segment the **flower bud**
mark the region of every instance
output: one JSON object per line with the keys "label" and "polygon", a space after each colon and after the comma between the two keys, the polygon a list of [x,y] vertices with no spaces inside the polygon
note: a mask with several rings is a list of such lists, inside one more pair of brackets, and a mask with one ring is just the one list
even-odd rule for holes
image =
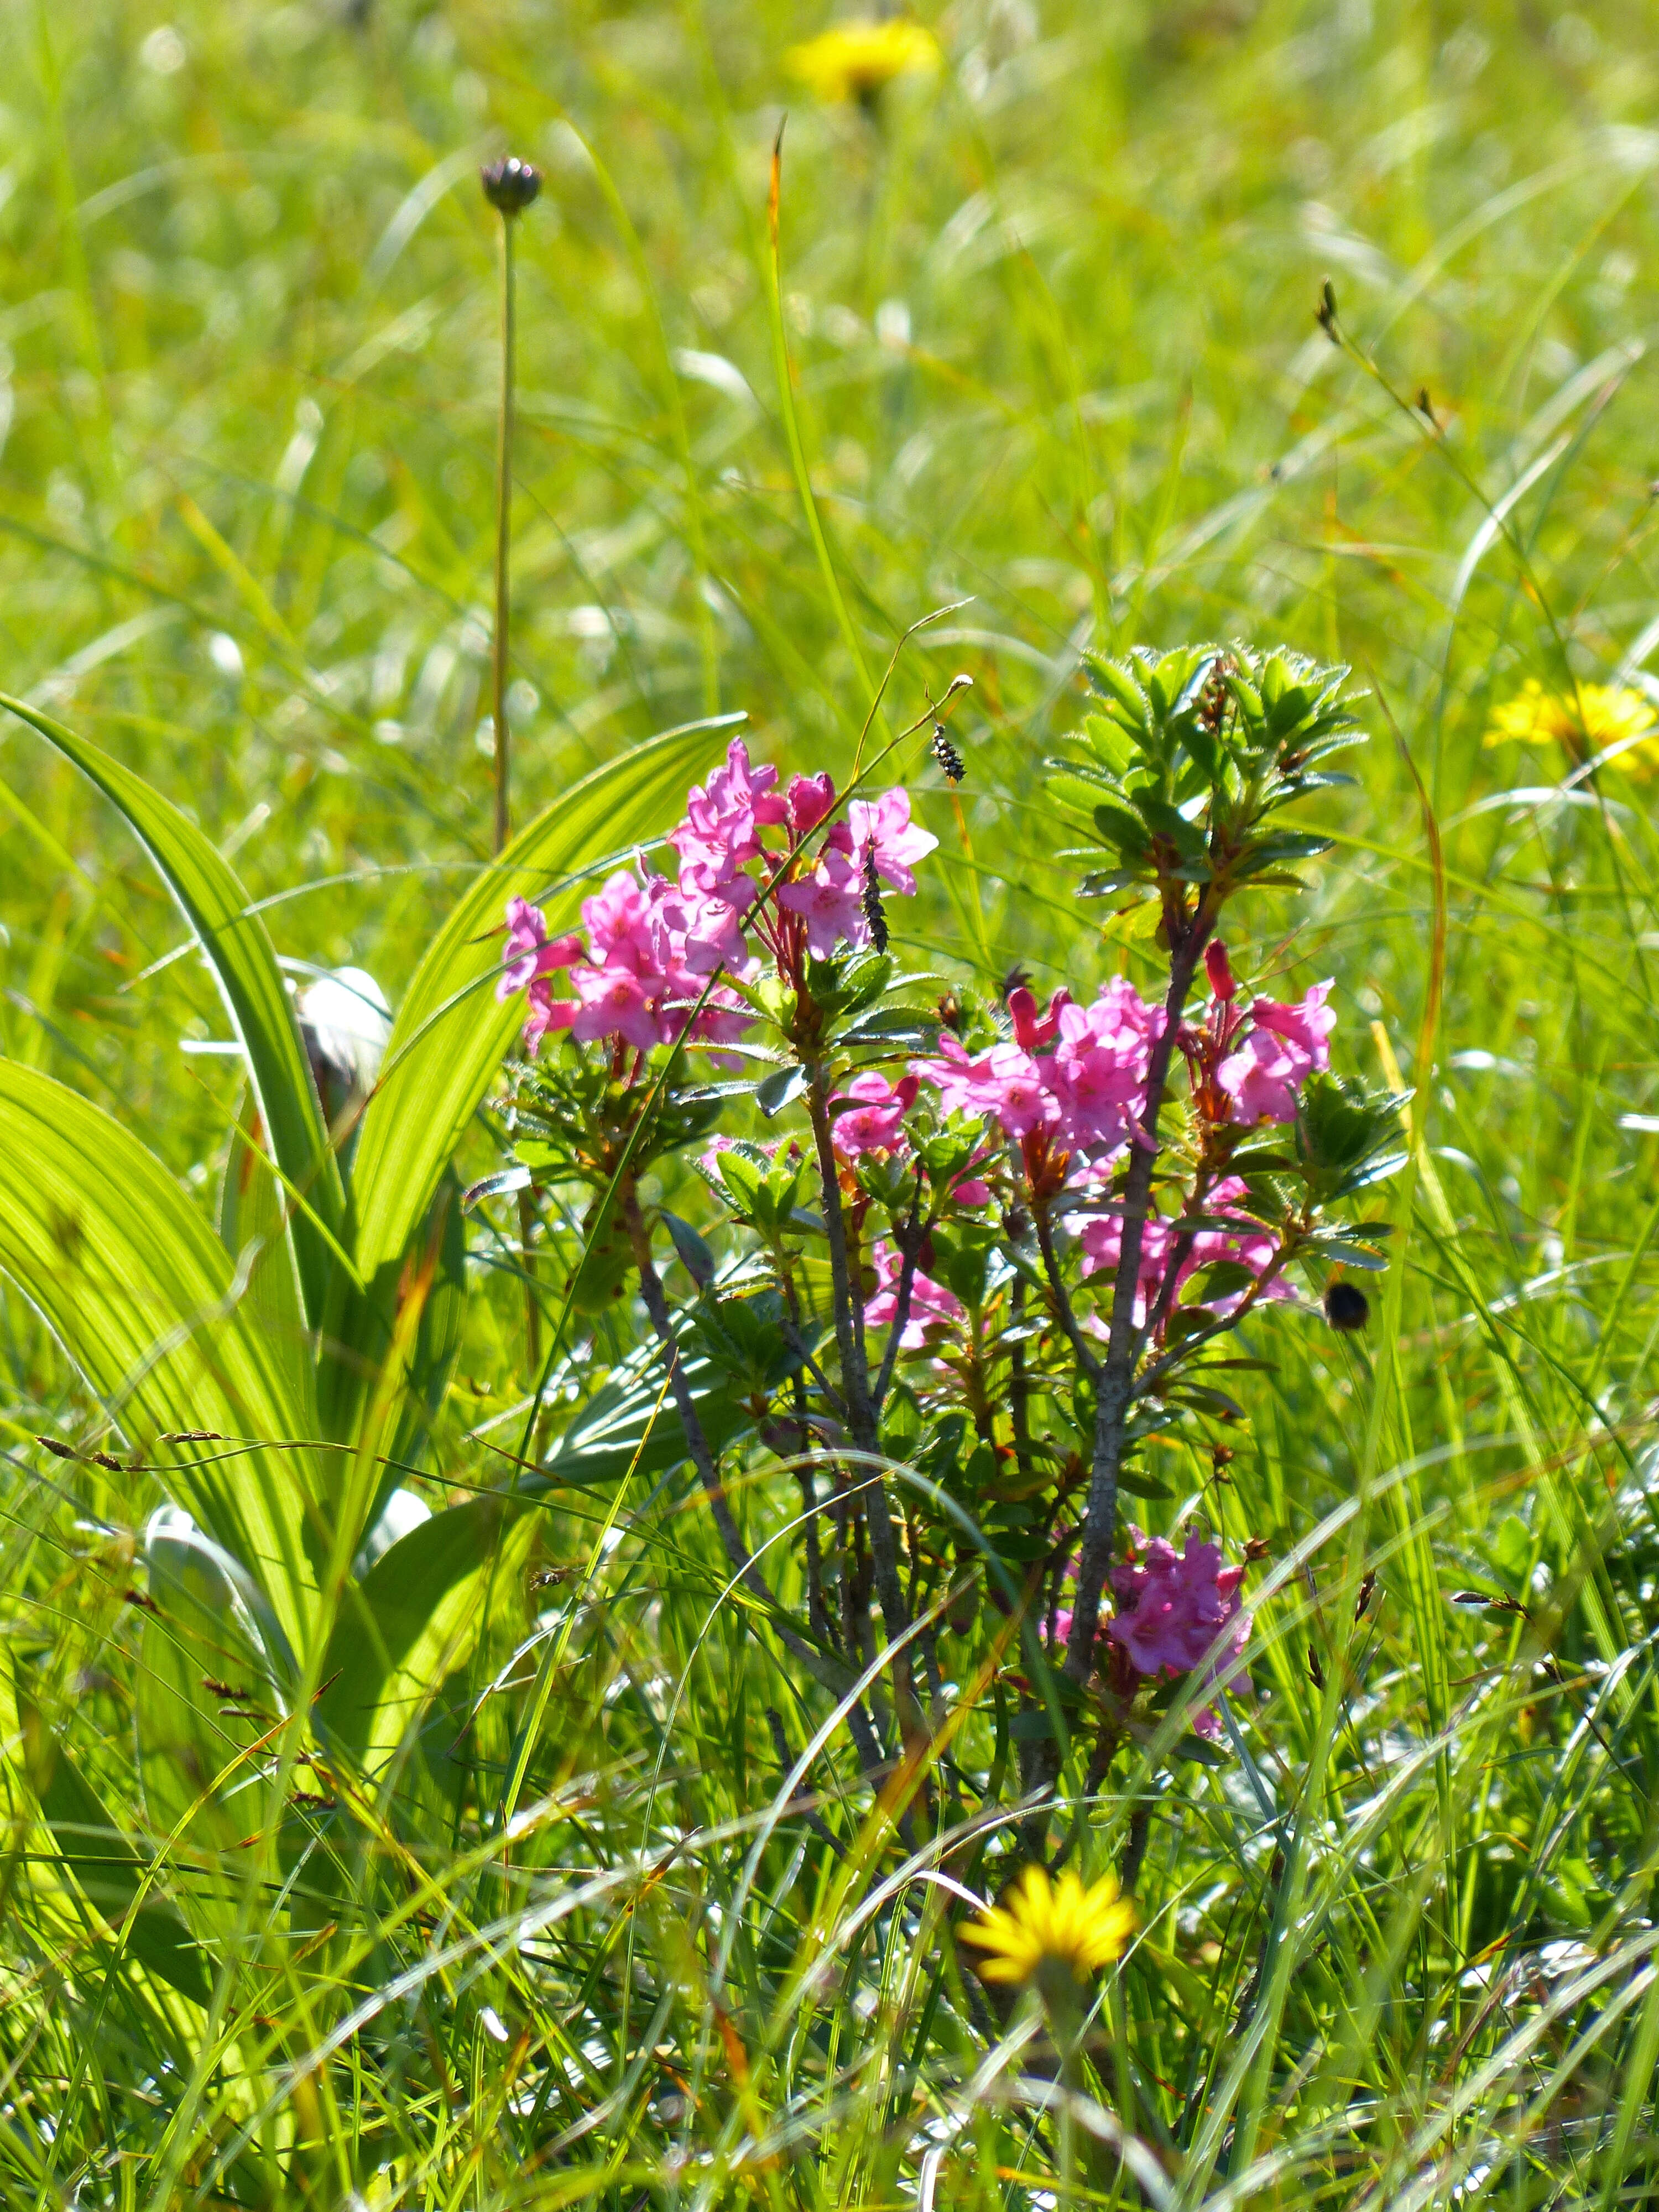
{"label": "flower bud", "polygon": [[1220,939],[1212,939],[1206,948],[1205,964],[1212,991],[1216,999],[1230,1004],[1236,998],[1237,987],[1231,971],[1225,945]]}
{"label": "flower bud", "polygon": [[541,173],[532,166],[510,155],[483,167],[479,174],[487,201],[507,218],[528,207],[538,196],[542,181]]}

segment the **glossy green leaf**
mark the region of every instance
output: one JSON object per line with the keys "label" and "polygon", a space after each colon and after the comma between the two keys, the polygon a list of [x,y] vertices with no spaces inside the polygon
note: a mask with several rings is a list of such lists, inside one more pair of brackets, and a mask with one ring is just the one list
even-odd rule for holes
{"label": "glossy green leaf", "polygon": [[0,1059],[0,1265],[52,1330],[131,1443],[152,1456],[165,1489],[253,1578],[294,1650],[302,1650],[318,1593],[305,1542],[307,1500],[317,1476],[310,1452],[258,1449],[228,1455],[219,1444],[155,1446],[159,1434],[208,1429],[240,1440],[309,1438],[315,1431],[310,1380],[270,1333],[245,1319],[237,1303],[241,1289],[224,1247],[156,1158],[117,1121],[66,1087],[15,1062]]}
{"label": "glossy green leaf", "polygon": [[[0,704],[27,722],[76,765],[114,805],[148,851],[202,949],[243,1051],[271,1153],[284,1176],[331,1235],[338,1237],[344,1217],[344,1191],[294,1015],[267,932],[236,876],[198,829],[146,781],[93,744],[23,702],[0,692]],[[304,1307],[314,1324],[322,1317],[329,1279],[335,1265],[326,1237],[301,1207],[290,1206],[288,1235]]]}
{"label": "glossy green leaf", "polygon": [[466,1127],[524,1021],[523,1000],[498,1004],[493,989],[501,959],[500,928],[507,899],[519,894],[544,905],[552,931],[568,927],[593,885],[574,878],[611,854],[623,862],[637,842],[661,833],[678,817],[687,788],[721,751],[740,715],[691,724],[650,740],[584,778],[520,833],[479,877],[452,912],[418,966],[397,1017],[379,1085],[362,1117],[353,1170],[359,1265],[366,1280],[400,1257]]}

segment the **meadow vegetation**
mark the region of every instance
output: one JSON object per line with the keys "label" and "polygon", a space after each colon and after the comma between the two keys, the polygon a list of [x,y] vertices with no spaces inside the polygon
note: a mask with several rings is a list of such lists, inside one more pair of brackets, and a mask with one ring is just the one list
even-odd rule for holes
{"label": "meadow vegetation", "polygon": [[[0,10],[0,2204],[840,2208],[1638,2206],[1657,2199],[1659,1056],[1659,677],[1650,278],[1659,260],[1659,46],[1649,9],[1419,0],[962,0],[860,45],[801,50],[832,18],[772,0],[289,0]],[[518,331],[512,505],[511,842],[497,857],[492,701],[501,229],[478,171],[510,150],[544,174],[514,227]],[[1186,1013],[1154,1181],[1144,1122],[1171,978]]]}

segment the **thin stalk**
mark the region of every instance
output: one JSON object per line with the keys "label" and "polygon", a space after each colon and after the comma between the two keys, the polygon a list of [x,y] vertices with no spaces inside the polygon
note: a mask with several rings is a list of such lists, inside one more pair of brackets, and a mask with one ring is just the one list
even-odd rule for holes
{"label": "thin stalk", "polygon": [[501,853],[510,836],[510,754],[506,697],[509,651],[510,598],[509,575],[515,343],[514,216],[503,209],[501,216],[501,350],[500,402],[496,455],[496,532],[495,557],[495,615],[492,661],[492,703],[494,761],[494,853]]}

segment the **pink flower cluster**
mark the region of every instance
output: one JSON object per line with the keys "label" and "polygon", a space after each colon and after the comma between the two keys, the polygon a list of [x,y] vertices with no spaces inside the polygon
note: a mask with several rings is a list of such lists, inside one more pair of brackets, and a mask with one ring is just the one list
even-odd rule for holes
{"label": "pink flower cluster", "polygon": [[1020,988],[1009,994],[1015,1037],[975,1059],[948,1032],[941,1036],[939,1059],[913,1062],[913,1072],[939,1091],[942,1111],[994,1116],[1006,1134],[1019,1140],[1042,1133],[1056,1149],[1095,1158],[1115,1152],[1136,1133],[1151,1051],[1163,1018],[1160,1008],[1148,1005],[1129,982],[1119,977],[1106,984],[1092,1003],[1079,1006],[1063,990],[1055,994],[1046,1015],[1039,1018],[1030,992]]}
{"label": "pink flower cluster", "polygon": [[1216,1068],[1216,1082],[1231,1102],[1229,1120],[1248,1125],[1264,1119],[1279,1123],[1294,1121],[1297,1109],[1297,1090],[1310,1073],[1329,1067],[1328,1039],[1336,1024],[1336,1013],[1326,1002],[1334,983],[1329,980],[1313,986],[1298,1004],[1284,1005],[1262,998],[1255,998],[1249,1009],[1249,1027],[1240,1043]]}
{"label": "pink flower cluster", "polygon": [[[1188,1538],[1182,1554],[1163,1538],[1150,1539],[1131,1531],[1137,1558],[1113,1570],[1112,1580],[1118,1603],[1106,1632],[1140,1675],[1178,1675],[1203,1667],[1202,1682],[1226,1687],[1237,1680],[1252,1625],[1251,1616],[1241,1610],[1238,1593],[1245,1569],[1225,1566],[1218,1547]],[[1212,1712],[1200,1715],[1194,1724],[1201,1734],[1215,1734],[1219,1723]]]}
{"label": "pink flower cluster", "polygon": [[[914,895],[916,887],[912,865],[936,848],[938,839],[911,822],[908,793],[896,787],[872,802],[852,801],[845,821],[833,824],[812,873],[782,888],[778,894],[780,906],[804,918],[810,954],[816,958],[830,957],[838,942],[862,944],[869,933],[863,908],[863,863],[867,851],[882,881],[902,894]],[[791,791],[803,786],[816,799],[821,787],[823,801],[805,827],[822,818],[834,794],[829,777],[797,779]]]}
{"label": "pink flower cluster", "polygon": [[[841,1160],[853,1165],[867,1155],[896,1157],[908,1150],[908,1138],[903,1121],[920,1091],[920,1079],[914,1071],[893,1084],[875,1070],[867,1070],[851,1079],[843,1091],[830,1100],[834,1148]],[[976,1161],[951,1184],[947,1195],[953,1205],[976,1209],[991,1204],[991,1188],[973,1171]]]}
{"label": "pink flower cluster", "polygon": [[914,1103],[920,1088],[918,1078],[911,1073],[893,1085],[878,1072],[871,1069],[853,1078],[831,1103],[835,1149],[845,1160],[854,1161],[869,1153],[897,1153],[907,1147],[902,1118]]}
{"label": "pink flower cluster", "polygon": [[[719,1044],[739,1036],[751,1018],[741,1001],[728,991],[714,990],[693,1021],[692,1010],[722,954],[710,951],[731,909],[686,900],[668,878],[647,874],[642,882],[624,870],[615,874],[581,906],[587,941],[574,933],[549,941],[543,911],[518,897],[508,904],[508,961],[496,988],[502,1000],[524,988],[530,1002],[524,1033],[525,1048],[533,1055],[548,1030],[569,1030],[579,1042],[613,1037],[640,1051],[674,1039],[691,1023],[697,1040]],[[549,977],[567,969],[574,998],[556,999]]]}
{"label": "pink flower cluster", "polygon": [[[1204,1267],[1222,1260],[1237,1261],[1259,1278],[1272,1262],[1279,1246],[1268,1231],[1243,1224],[1237,1230],[1203,1229],[1194,1233],[1190,1249],[1181,1265],[1172,1299],[1188,1279]],[[1136,1319],[1142,1323],[1158,1300],[1180,1233],[1176,1222],[1167,1217],[1152,1214],[1144,1224],[1137,1282]],[[1121,1252],[1121,1220],[1115,1214],[1087,1216],[1078,1236],[1083,1255],[1081,1272],[1085,1278],[1102,1272],[1115,1274]],[[1247,1195],[1247,1186],[1237,1177],[1219,1180],[1204,1198],[1204,1212],[1210,1217],[1223,1216]],[[1291,1285],[1278,1276],[1261,1295],[1267,1299],[1291,1297]],[[1214,1300],[1215,1310],[1225,1312],[1237,1297]]]}
{"label": "pink flower cluster", "polygon": [[[741,739],[732,741],[725,763],[689,793],[685,817],[667,836],[679,864],[677,877],[620,871],[581,907],[586,934],[549,939],[543,911],[520,897],[508,902],[507,941],[497,997],[529,996],[524,1043],[532,1054],[549,1030],[569,1030],[579,1042],[615,1038],[638,1050],[675,1040],[690,1026],[699,1042],[730,1042],[750,1019],[737,995],[716,988],[693,1020],[691,1008],[720,968],[744,980],[750,971],[745,927],[762,889],[749,870],[757,861],[769,867],[784,856],[762,843],[762,830],[781,830],[793,846],[823,823],[835,800],[829,775],[795,778],[780,793],[775,766],[754,766]],[[811,872],[780,889],[779,905],[802,918],[811,954],[828,957],[839,942],[862,945],[870,934],[860,895],[866,861],[892,889],[914,894],[913,863],[934,848],[937,840],[910,821],[908,794],[896,788],[872,801],[854,800],[844,821],[831,824]],[[572,997],[555,998],[550,978],[568,969]]]}

